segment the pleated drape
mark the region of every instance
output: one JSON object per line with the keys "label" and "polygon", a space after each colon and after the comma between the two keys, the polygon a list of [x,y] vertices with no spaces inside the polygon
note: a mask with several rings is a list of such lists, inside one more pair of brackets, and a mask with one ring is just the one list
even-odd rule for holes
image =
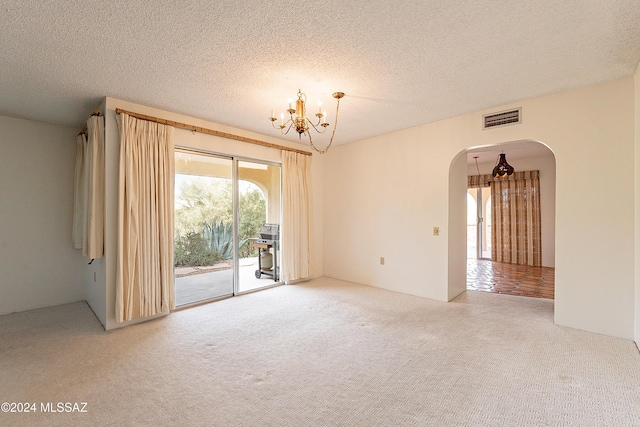
{"label": "pleated drape", "polygon": [[161,313],[169,313],[175,306],[173,267],[174,158],[173,127],[134,118],[122,113],[121,118],[120,139],[118,230],[116,293],[116,320],[120,322],[152,316]]}
{"label": "pleated drape", "polygon": [[304,155],[289,151],[283,150],[281,154],[282,164],[283,191],[282,242],[282,279],[287,283],[311,277],[312,273],[311,248],[311,156]]}
{"label": "pleated drape", "polygon": [[104,253],[104,230],[105,176],[104,117],[100,116],[91,116],[87,122],[87,155],[86,162],[88,166],[87,177],[87,184],[88,182],[86,205],[87,209],[86,214],[85,240],[83,248],[83,255],[93,259],[102,257]]}
{"label": "pleated drape", "polygon": [[531,171],[517,172],[505,179],[501,178],[493,179],[491,183],[492,193],[492,257],[493,261],[536,266],[541,265],[541,220],[539,188],[539,170]]}
{"label": "pleated drape", "polygon": [[84,234],[86,206],[85,205],[87,185],[85,158],[86,154],[86,135],[83,133],[76,137],[76,155],[74,185],[74,204],[72,234],[72,245],[73,249],[82,249],[84,244]]}
{"label": "pleated drape", "polygon": [[104,257],[104,226],[105,176],[104,117],[95,115],[90,117],[87,122],[87,135],[80,134],[76,140],[76,161],[74,185],[74,212],[72,232],[72,248],[81,249],[84,256],[93,259]]}

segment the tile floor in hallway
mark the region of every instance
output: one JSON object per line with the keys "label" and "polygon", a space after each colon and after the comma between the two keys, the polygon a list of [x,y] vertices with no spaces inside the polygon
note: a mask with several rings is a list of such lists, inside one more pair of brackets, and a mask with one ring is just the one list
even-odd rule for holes
{"label": "tile floor in hallway", "polygon": [[555,268],[546,267],[537,267],[494,262],[487,260],[468,258],[467,263],[467,290],[473,290],[521,296],[554,299]]}

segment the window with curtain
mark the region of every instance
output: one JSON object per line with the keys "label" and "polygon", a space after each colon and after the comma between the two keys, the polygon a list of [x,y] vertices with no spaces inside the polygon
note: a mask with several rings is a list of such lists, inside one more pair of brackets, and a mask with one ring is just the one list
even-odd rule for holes
{"label": "window with curtain", "polygon": [[87,122],[87,131],[77,136],[76,145],[76,159],[74,185],[74,211],[72,233],[72,248],[81,249],[84,256],[92,259],[101,258],[104,253],[104,192],[105,184],[104,116],[92,115]]}
{"label": "window with curtain", "polygon": [[506,178],[491,178],[492,208],[492,257],[493,261],[535,266],[541,265],[541,223],[539,170],[517,172]]}
{"label": "window with curtain", "polygon": [[283,150],[281,154],[282,164],[283,197],[282,232],[282,244],[283,270],[282,279],[287,283],[308,278],[312,275],[311,252],[311,164],[311,156]]}
{"label": "window with curtain", "polygon": [[173,127],[134,118],[124,113],[121,115],[120,132],[119,194],[118,217],[116,293],[116,320],[120,322],[170,312],[175,306],[173,274],[173,245],[174,161]]}

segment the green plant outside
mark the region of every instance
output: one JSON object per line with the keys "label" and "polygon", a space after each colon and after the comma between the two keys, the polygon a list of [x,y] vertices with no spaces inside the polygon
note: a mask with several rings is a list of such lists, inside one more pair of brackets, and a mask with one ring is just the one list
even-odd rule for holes
{"label": "green plant outside", "polygon": [[[204,225],[203,236],[208,249],[215,254],[216,257],[223,260],[227,260],[233,258],[233,229],[232,224],[225,225],[223,222]],[[239,242],[239,250],[248,243],[248,239],[244,239]]]}
{"label": "green plant outside", "polygon": [[[231,218],[230,191],[230,182],[220,180],[209,182],[205,185],[200,181],[195,180],[184,185],[178,202],[181,208],[176,210],[176,229],[174,245],[175,267],[200,266],[207,266],[233,258],[233,227]],[[266,217],[266,202],[261,191],[256,188],[239,195],[239,219],[238,223],[239,245],[239,258],[258,256],[258,250],[248,245],[248,238],[257,237]]]}
{"label": "green plant outside", "polygon": [[185,236],[180,236],[175,240],[174,247],[174,262],[176,267],[195,266],[205,266],[212,265],[221,260],[222,259],[217,258],[213,252],[208,249],[204,238],[201,233],[193,232],[188,232]]}

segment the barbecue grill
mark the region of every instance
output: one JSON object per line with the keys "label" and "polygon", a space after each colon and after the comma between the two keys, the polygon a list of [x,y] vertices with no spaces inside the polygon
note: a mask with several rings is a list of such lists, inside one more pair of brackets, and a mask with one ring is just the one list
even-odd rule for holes
{"label": "barbecue grill", "polygon": [[279,281],[278,253],[279,243],[279,228],[278,224],[273,224],[265,223],[261,229],[259,238],[250,239],[250,246],[259,248],[258,265],[259,268],[255,271],[255,277],[259,279],[263,275],[272,277],[276,282]]}

